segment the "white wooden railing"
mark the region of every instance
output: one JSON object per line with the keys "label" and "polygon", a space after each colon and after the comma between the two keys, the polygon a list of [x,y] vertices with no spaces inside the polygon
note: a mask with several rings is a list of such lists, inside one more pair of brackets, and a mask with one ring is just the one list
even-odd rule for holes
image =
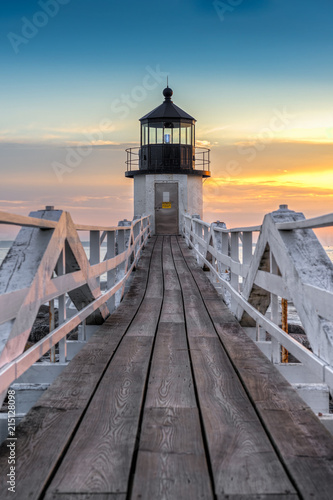
{"label": "white wooden railing", "polygon": [[[257,329],[257,341],[267,332],[271,335],[271,360],[276,363],[281,363],[281,345],[291,353],[321,381],[328,385],[332,394],[333,388],[333,265],[312,229],[333,226],[333,214],[306,220],[303,214],[293,212],[285,205],[281,205],[279,210],[265,216],[262,226],[227,229],[224,223],[208,224],[196,216],[183,215],[183,234],[189,247],[194,249],[199,263],[211,271],[215,281],[219,286],[226,302],[243,326]],[[312,352],[298,342],[281,328],[281,318],[279,310],[279,298],[292,301],[296,309],[311,346]],[[259,233],[257,244],[253,243],[253,233]],[[270,315],[267,311],[270,305]]]}
{"label": "white wooden railing", "polygon": [[[0,212],[0,224],[18,225],[22,228],[0,268],[0,394],[3,398],[8,386],[22,374],[45,353],[54,351],[54,346],[59,342],[60,361],[66,361],[66,335],[79,325],[102,323],[113,310],[123,295],[125,286],[139,258],[142,249],[150,235],[150,217],[130,221],[122,221],[118,227],[90,226],[74,224],[69,213],[46,207],[46,210],[35,212],[28,217]],[[25,351],[29,335],[41,305],[48,303],[53,314],[55,307],[57,301],[59,327],[55,328],[54,315],[50,315],[50,333]],[[90,232],[90,259],[88,259],[78,233],[81,231]],[[106,274],[106,288],[102,291],[99,277]],[[106,241],[106,256],[101,261],[101,247],[105,250]]]}

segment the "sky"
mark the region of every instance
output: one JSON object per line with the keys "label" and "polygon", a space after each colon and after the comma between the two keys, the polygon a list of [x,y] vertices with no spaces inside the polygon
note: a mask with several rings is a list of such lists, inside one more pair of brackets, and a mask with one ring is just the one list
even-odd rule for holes
{"label": "sky", "polygon": [[[133,215],[133,180],[125,178],[125,148],[139,146],[139,118],[160,104],[167,77],[174,92],[173,101],[197,119],[196,134],[198,144],[211,148],[211,179],[204,181],[204,219],[209,222],[222,219],[230,227],[260,224],[265,214],[284,204],[311,217],[333,211],[333,60],[333,3],[329,0],[171,0],[161,2],[156,0],[126,1],[98,0],[13,0],[1,3],[0,32],[1,39],[0,118],[0,210],[27,215],[31,211],[49,205],[70,211],[74,220],[79,223],[112,225],[124,218],[131,219]],[[333,244],[332,231],[321,232],[324,243]],[[2,234],[9,230],[2,226]]]}

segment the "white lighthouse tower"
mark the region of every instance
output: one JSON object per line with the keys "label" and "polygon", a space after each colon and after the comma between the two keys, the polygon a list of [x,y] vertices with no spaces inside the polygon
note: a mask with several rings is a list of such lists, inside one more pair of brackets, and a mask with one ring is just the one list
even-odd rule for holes
{"label": "white lighthouse tower", "polygon": [[163,92],[165,99],[162,104],[140,119],[141,125],[141,133],[140,148],[131,148],[127,150],[127,168],[126,177],[134,178],[134,217],[141,217],[145,215],[152,215],[152,232],[159,235],[174,234],[180,234],[183,214],[193,215],[197,214],[203,217],[203,206],[202,179],[210,176],[210,150],[206,148],[195,148],[195,119],[177,106],[171,100],[173,92],[168,86]]}

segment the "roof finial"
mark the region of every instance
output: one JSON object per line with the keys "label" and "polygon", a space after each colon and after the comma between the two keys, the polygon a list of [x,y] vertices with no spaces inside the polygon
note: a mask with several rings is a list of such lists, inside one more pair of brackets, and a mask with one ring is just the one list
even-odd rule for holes
{"label": "roof finial", "polygon": [[169,88],[168,83],[168,76],[167,78],[167,87],[163,90],[163,94],[165,98],[165,101],[171,101],[172,103],[171,98],[173,94],[173,92],[171,88]]}

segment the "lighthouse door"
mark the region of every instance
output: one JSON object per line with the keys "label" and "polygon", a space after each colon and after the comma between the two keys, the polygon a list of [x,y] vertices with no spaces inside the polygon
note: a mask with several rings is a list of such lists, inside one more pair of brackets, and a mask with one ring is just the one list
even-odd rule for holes
{"label": "lighthouse door", "polygon": [[155,184],[155,233],[159,235],[174,235],[179,233],[178,187],[178,183],[160,182]]}

